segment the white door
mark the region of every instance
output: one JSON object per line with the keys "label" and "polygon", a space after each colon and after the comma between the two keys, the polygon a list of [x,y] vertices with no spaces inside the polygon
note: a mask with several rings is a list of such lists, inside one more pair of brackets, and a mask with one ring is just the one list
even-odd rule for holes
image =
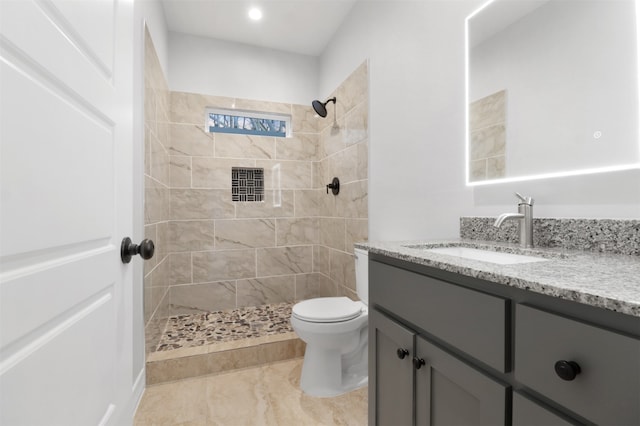
{"label": "white door", "polygon": [[131,423],[131,416],[123,413],[124,406],[130,403],[132,389],[131,266],[120,263],[120,241],[132,233],[132,90],[133,0],[0,0],[0,402],[0,425],[86,425]]}

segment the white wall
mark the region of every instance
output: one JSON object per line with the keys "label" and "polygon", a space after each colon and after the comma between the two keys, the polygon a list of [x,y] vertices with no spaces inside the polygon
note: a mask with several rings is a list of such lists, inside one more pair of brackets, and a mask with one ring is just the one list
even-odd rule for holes
{"label": "white wall", "polygon": [[169,32],[169,86],[172,91],[178,91],[297,104],[310,104],[312,100],[317,98],[318,61],[316,57],[301,55],[226,41]]}
{"label": "white wall", "polygon": [[587,217],[640,218],[640,176],[631,172],[558,179],[472,188],[465,186],[464,134],[465,106],[464,83],[464,18],[484,2],[480,1],[454,1],[424,0],[419,1],[361,1],[357,3],[320,58],[320,93],[329,93],[367,56],[370,60],[369,234],[372,241],[423,238],[456,237],[458,232],[459,217],[463,215],[480,215],[495,216],[503,212],[516,210],[514,189],[536,198],[535,214],[539,217]]}

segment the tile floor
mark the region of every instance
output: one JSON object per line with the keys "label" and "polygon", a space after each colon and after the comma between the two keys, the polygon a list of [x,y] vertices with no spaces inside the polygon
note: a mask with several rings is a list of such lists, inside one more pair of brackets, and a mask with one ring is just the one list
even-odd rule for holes
{"label": "tile floor", "polygon": [[315,398],[305,395],[299,388],[299,379],[303,358],[292,359],[262,366],[147,387],[137,411],[134,426],[161,425],[222,425],[227,426],[256,425],[298,426],[309,425],[367,425],[367,387],[333,398]]}

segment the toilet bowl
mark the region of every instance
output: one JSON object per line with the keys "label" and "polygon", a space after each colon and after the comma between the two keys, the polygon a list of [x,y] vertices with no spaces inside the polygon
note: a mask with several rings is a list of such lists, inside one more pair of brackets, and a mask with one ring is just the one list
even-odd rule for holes
{"label": "toilet bowl", "polygon": [[306,348],[300,381],[300,387],[308,396],[329,397],[342,394],[366,385],[368,380],[367,362],[368,358],[368,252],[359,249],[355,249],[357,295],[362,300],[354,301],[346,297],[327,297],[310,299],[297,303],[292,309],[291,323],[294,330],[306,344]]}

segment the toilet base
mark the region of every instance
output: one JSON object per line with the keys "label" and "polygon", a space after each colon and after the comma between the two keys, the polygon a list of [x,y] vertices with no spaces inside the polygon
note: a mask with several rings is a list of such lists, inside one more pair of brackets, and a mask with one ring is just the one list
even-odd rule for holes
{"label": "toilet base", "polygon": [[316,397],[334,397],[365,386],[368,382],[368,358],[367,343],[365,339],[362,344],[353,352],[341,355],[339,351],[335,350],[327,351],[315,350],[307,345],[300,380],[300,387],[306,394]]}

